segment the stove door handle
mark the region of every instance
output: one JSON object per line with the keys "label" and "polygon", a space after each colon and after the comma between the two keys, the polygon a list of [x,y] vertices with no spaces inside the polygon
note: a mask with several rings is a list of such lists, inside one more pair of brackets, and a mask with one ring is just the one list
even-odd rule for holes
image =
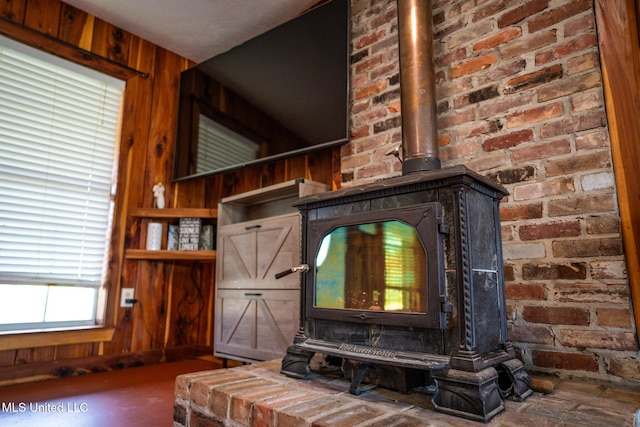
{"label": "stove door handle", "polygon": [[296,266],[284,271],[275,274],[275,279],[279,279],[295,272],[301,272],[305,273],[309,270],[309,266],[306,264],[301,264],[303,265]]}

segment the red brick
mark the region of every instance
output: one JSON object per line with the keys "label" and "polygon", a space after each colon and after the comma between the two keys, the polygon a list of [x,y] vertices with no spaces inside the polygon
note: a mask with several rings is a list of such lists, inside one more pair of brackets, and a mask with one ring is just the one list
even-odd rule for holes
{"label": "red brick", "polygon": [[482,144],[485,151],[491,151],[505,149],[524,143],[533,141],[533,129],[524,129],[519,131],[486,139]]}
{"label": "red brick", "polygon": [[518,91],[530,89],[550,82],[561,78],[563,74],[562,66],[558,64],[547,68],[541,69],[531,73],[516,77],[506,82],[505,89],[505,93],[512,93]]}
{"label": "red brick", "polygon": [[[384,65],[388,58],[383,54],[377,54],[379,55],[370,56],[354,65],[354,72],[358,75],[364,74],[379,67]],[[378,82],[385,82],[382,79]]]}
{"label": "red brick", "polygon": [[373,107],[369,108],[361,113],[356,115],[352,116],[353,125],[356,127],[360,127],[365,126],[373,122],[381,120],[388,116],[387,109],[383,106],[378,106],[377,108]]}
{"label": "red brick", "polygon": [[575,263],[559,264],[555,263],[541,264],[524,264],[522,267],[522,276],[524,280],[569,280],[586,279],[587,273],[587,266],[583,263],[573,262]]}
{"label": "red brick", "polygon": [[494,31],[491,20],[486,20],[484,21],[475,23],[472,25],[466,25],[464,31],[453,32],[447,40],[447,46],[454,48],[463,45],[465,45],[473,41],[481,38]]}
{"label": "red brick", "polygon": [[401,115],[396,115],[398,116],[393,116],[382,121],[378,121],[373,124],[374,134],[382,133],[391,130],[395,130],[400,128],[401,124]]}
{"label": "red brick", "polygon": [[476,22],[493,16],[499,13],[509,6],[511,2],[506,0],[493,0],[495,1],[485,2],[484,6],[475,11],[473,15],[472,22]]}
{"label": "red brick", "polygon": [[548,213],[550,217],[570,215],[593,214],[600,212],[614,212],[616,208],[613,194],[597,194],[593,195],[581,196],[568,199],[562,199],[550,200],[548,203]]}
{"label": "red brick", "polygon": [[591,109],[596,109],[600,108],[604,106],[604,100],[602,92],[598,91],[594,92],[581,93],[571,98],[572,111],[577,112],[583,111]]}
{"label": "red brick", "polygon": [[567,175],[585,171],[603,169],[609,169],[611,165],[609,152],[602,151],[579,156],[573,156],[569,158],[557,160],[552,160],[545,163],[545,169],[548,176]]}
{"label": "red brick", "polygon": [[571,148],[570,141],[566,139],[545,143],[539,143],[527,148],[513,149],[511,153],[512,160],[517,163],[520,163],[532,160],[548,158],[569,153],[571,152]]}
{"label": "red brick", "polygon": [[363,179],[375,177],[380,177],[388,174],[392,171],[391,164],[387,162],[387,163],[370,164],[366,165],[359,169],[356,173],[356,179]]}
{"label": "red brick", "polygon": [[638,351],[638,346],[635,334],[631,332],[620,332],[592,330],[562,330],[561,335],[561,341],[564,346],[568,346],[582,348],[590,348],[605,349],[623,351]]}
{"label": "red brick", "polygon": [[511,325],[508,329],[508,336],[509,340],[518,342],[535,344],[550,345],[554,344],[554,338],[553,333],[549,327],[542,326],[522,325]]}
{"label": "red brick", "polygon": [[565,240],[551,242],[554,257],[567,257],[571,258],[584,257],[593,257],[614,256],[623,254],[623,247],[621,238],[613,238],[609,239],[587,239]]}
{"label": "red brick", "polygon": [[640,380],[640,361],[636,358],[617,358],[613,357],[608,360],[607,369],[607,373],[623,378]]}
{"label": "red brick", "polygon": [[344,401],[337,397],[333,396],[318,397],[320,398],[303,402],[288,406],[277,412],[276,417],[276,425],[282,427],[309,426],[305,419],[318,416],[326,412],[335,410],[344,405]]}
{"label": "red brick", "polygon": [[191,401],[196,404],[202,406],[208,406],[212,389],[222,384],[232,383],[236,381],[242,381],[252,377],[245,373],[240,373],[236,371],[220,370],[214,372],[205,378],[197,380],[192,383],[190,397]]}
{"label": "red brick", "polygon": [[460,48],[449,51],[442,55],[435,58],[436,66],[439,67],[443,67],[459,61],[464,60],[467,56],[467,52],[465,48]]}
{"label": "red brick", "polygon": [[500,208],[500,215],[501,221],[515,221],[529,219],[536,219],[542,217],[542,203],[534,203],[536,204],[518,205],[515,206],[503,205]]}
{"label": "red brick", "polygon": [[551,104],[533,108],[525,111],[513,114],[507,117],[507,123],[509,128],[524,126],[562,116],[564,113],[564,109],[561,102]]}
{"label": "red brick", "polygon": [[544,300],[546,297],[546,287],[542,284],[507,284],[505,287],[506,298],[512,300]]}
{"label": "red brick", "polygon": [[[455,129],[456,139],[463,139],[470,138],[481,135],[491,132],[490,128],[491,128],[490,122],[484,121],[476,123],[472,123],[465,125],[460,126]],[[441,144],[439,140],[439,146],[446,145],[447,144]]]}
{"label": "red brick", "polygon": [[533,33],[543,28],[545,28],[572,17],[582,12],[589,10],[592,6],[591,0],[576,0],[569,2],[563,2],[560,7],[556,8],[532,18],[529,22],[528,25],[529,32]]}
{"label": "red brick", "polygon": [[471,123],[475,122],[476,117],[474,108],[468,108],[464,110],[452,113],[442,116],[438,117],[438,129],[446,129],[453,126],[467,123]]}
{"label": "red brick", "polygon": [[451,76],[453,79],[458,78],[464,75],[471,74],[485,69],[496,63],[498,58],[492,53],[475,58],[457,66],[453,66],[451,69]]}
{"label": "red brick", "polygon": [[522,35],[522,31],[520,28],[512,27],[513,28],[508,28],[496,34],[490,36],[473,44],[473,52],[494,48],[502,44],[506,43],[519,37]]}
{"label": "red brick", "polygon": [[606,130],[602,129],[597,131],[581,135],[576,137],[576,150],[589,150],[597,148],[607,147],[609,142],[609,135]]}
{"label": "red brick", "polygon": [[578,17],[565,24],[564,29],[564,36],[569,37],[580,34],[588,32],[595,28],[595,20],[593,14],[585,14]]}
{"label": "red brick", "polygon": [[386,81],[381,80],[370,84],[359,89],[355,91],[355,99],[359,99],[367,97],[383,92],[388,86]]}
{"label": "red brick", "polygon": [[476,104],[485,101],[498,98],[500,95],[497,85],[493,85],[486,87],[455,97],[453,104],[454,109],[459,109],[472,104]]}
{"label": "red brick", "polygon": [[588,52],[584,54],[567,60],[565,73],[570,76],[576,74],[584,72],[584,71],[598,69],[599,65],[599,61],[598,56],[596,52]]}
{"label": "red brick", "polygon": [[546,9],[550,0],[536,0],[532,1],[529,1],[522,5],[503,14],[498,20],[498,27],[503,28],[507,26],[513,25],[534,15]]}
{"label": "red brick", "polygon": [[384,414],[385,412],[372,406],[359,404],[355,406],[351,406],[343,410],[334,412],[313,421],[313,427],[324,427],[347,426],[352,426],[360,424],[371,419],[376,418]]}
{"label": "red brick", "polygon": [[270,381],[254,377],[246,380],[219,385],[211,390],[211,396],[209,400],[209,408],[213,414],[223,418],[226,418],[230,412],[231,398],[236,393],[241,393],[254,390],[254,389],[272,386],[278,384]]}
{"label": "red brick", "polygon": [[465,144],[460,144],[453,146],[449,146],[445,148],[441,148],[439,154],[440,157],[443,161],[468,157],[472,155],[477,154],[479,150],[477,143],[473,142],[469,142]]}
{"label": "red brick", "polygon": [[207,371],[203,372],[199,372],[179,375],[176,379],[174,387],[174,396],[187,400],[189,400],[189,396],[192,385],[196,382],[211,376],[213,372]]}
{"label": "red brick", "polygon": [[577,353],[564,353],[555,351],[533,350],[532,353],[532,361],[533,365],[544,368],[587,371],[594,372],[598,372],[598,363],[595,356],[593,355]]}
{"label": "red brick", "polygon": [[583,308],[569,307],[552,307],[530,306],[525,306],[523,309],[523,317],[527,322],[536,323],[575,325],[588,326],[590,320],[589,311]]}
{"label": "red brick", "polygon": [[[526,69],[526,61],[523,59],[516,59],[510,62],[504,61],[500,62],[490,69],[480,75],[474,76],[477,81],[478,85],[483,85],[490,84],[508,77],[518,74]],[[496,97],[496,101],[500,99]]]}
{"label": "red brick", "polygon": [[276,397],[293,390],[291,388],[283,385],[273,384],[275,385],[261,387],[245,392],[234,394],[231,398],[231,405],[230,418],[245,425],[249,425],[251,420],[253,405],[257,400]]}
{"label": "red brick", "polygon": [[632,321],[631,310],[628,308],[623,309],[601,308],[597,308],[596,313],[597,321],[598,325],[606,327],[625,328],[632,328]]}
{"label": "red brick", "polygon": [[275,421],[276,413],[283,408],[290,405],[302,403],[317,398],[317,394],[302,389],[290,391],[284,394],[258,401],[254,403],[252,414],[252,427],[269,427],[275,425]]}
{"label": "red brick", "polygon": [[490,154],[482,156],[478,156],[466,161],[466,166],[475,171],[481,172],[482,171],[492,170],[498,168],[502,168],[506,167],[509,163],[508,154],[506,151],[495,151]]}
{"label": "red brick", "polygon": [[[473,80],[469,77],[464,77],[466,78],[461,78],[451,81],[442,82],[438,87],[438,92],[439,96],[444,97],[452,97],[466,91],[472,90],[475,86]],[[439,129],[443,128],[439,125]]]}
{"label": "red brick", "polygon": [[364,36],[360,37],[353,41],[354,46],[356,50],[362,49],[386,37],[387,33],[386,28],[380,28],[372,33],[368,33]]}
{"label": "red brick", "polygon": [[581,231],[580,221],[576,220],[571,221],[556,222],[528,225],[523,225],[518,228],[518,234],[521,240],[527,241],[561,237],[566,237],[579,236]]}
{"label": "red brick", "polygon": [[542,182],[527,184],[523,184],[516,187],[513,192],[513,196],[514,200],[527,200],[545,197],[562,195],[575,192],[575,186],[572,178],[559,178],[561,179],[547,180]]}
{"label": "red brick", "polygon": [[486,177],[496,183],[504,185],[512,184],[527,181],[534,180],[537,175],[537,169],[529,165],[521,167],[503,170],[486,174]]}
{"label": "red brick", "polygon": [[544,102],[582,92],[598,87],[602,87],[602,80],[600,75],[597,71],[592,73],[582,74],[572,78],[567,78],[547,84],[543,87],[538,88],[537,93],[537,98],[539,102]]}
{"label": "red brick", "polygon": [[505,264],[504,269],[504,278],[505,282],[511,282],[515,281],[515,271],[514,266],[509,264]]}
{"label": "red brick", "polygon": [[508,44],[500,47],[500,51],[501,57],[505,60],[517,56],[521,57],[523,55],[530,52],[534,52],[545,46],[554,44],[557,40],[557,30],[549,30],[524,37]]}
{"label": "red brick", "polygon": [[341,165],[343,170],[346,169],[354,168],[370,164],[370,156],[369,152],[364,154],[360,154],[356,155],[345,156],[341,159],[342,165]]}
{"label": "red brick", "polygon": [[224,425],[223,422],[211,416],[201,413],[197,411],[192,411],[189,416],[189,427],[220,427]]}
{"label": "red brick", "polygon": [[484,119],[499,116],[511,110],[517,109],[532,104],[533,100],[533,95],[529,92],[523,92],[499,98],[490,103],[486,103],[480,106],[479,111],[479,116]]}
{"label": "red brick", "polygon": [[417,414],[420,416],[413,416],[408,413],[394,413],[396,414],[391,414],[375,421],[371,423],[367,423],[366,426],[369,427],[424,427],[426,422],[425,420],[425,416],[421,414]]}
{"label": "red brick", "polygon": [[627,285],[585,284],[586,283],[574,283],[570,284],[555,284],[553,288],[553,299],[560,302],[598,303],[625,304],[629,304],[629,289]]}
{"label": "red brick", "polygon": [[546,139],[579,132],[605,127],[607,123],[606,116],[603,110],[594,111],[590,110],[586,112],[576,113],[564,119],[545,123],[540,126],[540,137]]}
{"label": "red brick", "polygon": [[586,34],[561,45],[552,48],[546,51],[539,51],[536,53],[535,60],[536,65],[541,65],[558,60],[564,57],[576,54],[576,53],[590,49],[595,49],[597,42],[596,36],[592,34]]}

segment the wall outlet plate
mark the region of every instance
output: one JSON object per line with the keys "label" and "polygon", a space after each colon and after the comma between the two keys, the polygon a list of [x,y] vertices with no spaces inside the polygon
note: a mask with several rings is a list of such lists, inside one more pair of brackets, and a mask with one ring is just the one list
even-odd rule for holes
{"label": "wall outlet plate", "polygon": [[125,301],[129,299],[134,299],[134,288],[123,288],[121,292],[121,298],[120,307],[133,307],[133,303],[129,303]]}

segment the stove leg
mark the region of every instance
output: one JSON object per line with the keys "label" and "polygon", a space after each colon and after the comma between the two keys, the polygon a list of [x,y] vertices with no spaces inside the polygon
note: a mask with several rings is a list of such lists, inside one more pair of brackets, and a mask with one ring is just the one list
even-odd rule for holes
{"label": "stove leg", "polygon": [[282,360],[280,373],[281,373],[287,376],[299,379],[309,379],[310,375],[310,361],[315,353],[300,349],[294,346],[290,346],[287,350],[287,353]]}
{"label": "stove leg", "polygon": [[514,358],[500,364],[497,368],[500,374],[500,378],[501,382],[506,381],[509,385],[508,387],[509,393],[507,394],[503,392],[504,397],[508,397],[515,401],[520,402],[524,401],[529,396],[533,393],[529,376],[525,371],[522,362],[519,360]]}
{"label": "stove leg", "polygon": [[356,395],[360,395],[367,390],[360,388],[360,385],[365,377],[365,376],[370,369],[375,371],[374,367],[363,363],[358,365],[355,369],[349,390],[350,394]]}
{"label": "stove leg", "polygon": [[441,412],[477,421],[487,422],[505,409],[504,402],[498,386],[498,374],[495,368],[490,367],[478,372],[470,372],[453,369],[432,372],[437,384],[437,390],[432,402],[435,410]]}

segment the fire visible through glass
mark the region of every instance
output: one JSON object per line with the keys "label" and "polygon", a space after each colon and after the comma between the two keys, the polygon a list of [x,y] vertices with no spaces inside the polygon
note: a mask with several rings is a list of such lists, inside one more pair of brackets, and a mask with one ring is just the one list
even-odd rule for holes
{"label": "fire visible through glass", "polygon": [[318,308],[370,310],[417,313],[427,313],[427,296],[426,287],[427,279],[426,252],[414,227],[397,220],[384,221],[337,227],[323,237],[316,257],[315,298],[314,305]]}

